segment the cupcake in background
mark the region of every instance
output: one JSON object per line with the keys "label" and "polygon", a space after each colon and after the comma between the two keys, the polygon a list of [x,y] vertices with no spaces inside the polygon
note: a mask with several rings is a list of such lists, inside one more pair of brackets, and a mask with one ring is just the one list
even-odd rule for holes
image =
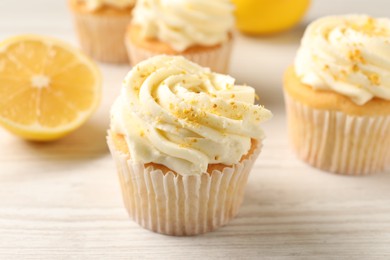
{"label": "cupcake in background", "polygon": [[284,90],[288,117],[289,134],[294,148],[300,158],[315,167],[332,172],[349,175],[365,175],[377,172],[383,171],[390,166],[390,20],[385,18],[377,19],[364,15],[348,15],[322,18],[312,23],[307,29],[305,33],[293,67],[289,68],[285,76]]}
{"label": "cupcake in background", "polygon": [[233,37],[232,31],[234,24],[234,7],[230,0],[220,0],[216,1],[204,0],[199,0],[195,1],[191,0],[172,1],[154,0],[139,0],[134,8],[132,21],[127,30],[126,37],[126,44],[128,51],[130,62],[133,66],[141,61],[156,55],[162,54],[175,55],[181,55],[192,61],[209,68],[216,72],[225,73],[228,71]]}
{"label": "cupcake in background", "polygon": [[136,0],[68,0],[69,6],[74,16],[74,20],[76,29],[81,46],[86,53],[99,61],[111,63],[128,63],[128,58],[124,41],[126,28],[131,19],[131,13]]}
{"label": "cupcake in background", "polygon": [[124,81],[122,90],[111,111],[111,126],[108,137],[108,143],[118,170],[125,205],[131,218],[145,228],[162,234],[182,236],[195,235],[213,230],[225,224],[236,215],[243,198],[244,190],[250,170],[260,152],[263,136],[260,124],[271,117],[271,112],[262,107],[254,104],[255,91],[251,87],[234,85],[234,79],[228,76],[218,74],[189,61],[183,57],[161,55],[145,60],[132,69]]}

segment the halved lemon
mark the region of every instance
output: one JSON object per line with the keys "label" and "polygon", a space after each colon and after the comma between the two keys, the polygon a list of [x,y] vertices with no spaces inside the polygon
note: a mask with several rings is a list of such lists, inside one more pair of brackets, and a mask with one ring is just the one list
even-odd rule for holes
{"label": "halved lemon", "polygon": [[97,107],[101,96],[101,74],[96,64],[77,49],[57,39],[34,35],[23,35],[10,38],[0,43],[0,124],[13,133],[29,140],[44,141],[54,140],[64,136],[77,128],[87,120]]}

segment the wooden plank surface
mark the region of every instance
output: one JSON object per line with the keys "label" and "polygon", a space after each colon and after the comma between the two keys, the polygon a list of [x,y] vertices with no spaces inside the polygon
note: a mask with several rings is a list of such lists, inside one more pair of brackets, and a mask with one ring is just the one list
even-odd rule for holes
{"label": "wooden plank surface", "polygon": [[[250,38],[238,34],[230,73],[241,83],[247,83],[256,87],[262,102],[274,112],[275,118],[264,126],[268,136],[265,142],[264,149],[250,177],[244,202],[238,216],[227,226],[209,234],[183,238],[162,236],[145,230],[129,220],[122,203],[114,165],[105,143],[105,136],[108,125],[109,107],[119,91],[120,84],[129,67],[101,65],[104,75],[104,96],[100,109],[89,122],[77,131],[60,141],[48,144],[41,144],[25,142],[0,129],[0,259],[212,259],[307,258],[318,257],[322,258],[355,259],[390,258],[390,171],[365,178],[343,177],[318,171],[297,160],[290,150],[288,144],[281,85],[283,71],[292,61],[304,28],[302,25],[289,33],[266,38]],[[30,1],[1,0],[0,5],[0,39],[13,34],[30,32],[54,35],[76,44],[69,15],[63,1],[42,0]],[[305,23],[324,14],[354,12],[364,12],[379,16],[388,14],[390,4],[387,0],[357,1],[315,1]]]}

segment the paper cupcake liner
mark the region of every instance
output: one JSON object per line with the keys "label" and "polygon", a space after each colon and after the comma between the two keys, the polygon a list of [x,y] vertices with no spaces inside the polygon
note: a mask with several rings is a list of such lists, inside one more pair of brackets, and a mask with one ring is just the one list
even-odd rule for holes
{"label": "paper cupcake liner", "polygon": [[[196,52],[179,54],[182,56],[204,67],[209,67],[212,71],[226,74],[229,69],[229,65],[233,42],[234,40],[230,39],[218,47]],[[147,59],[157,55],[163,54],[165,53],[157,52],[153,51],[142,48],[135,45],[127,38],[126,45],[128,54],[131,66],[134,66],[140,62]]]}
{"label": "paper cupcake liner", "polygon": [[79,40],[82,48],[88,55],[100,61],[110,63],[128,63],[128,58],[124,40],[126,28],[131,19],[130,13],[128,16],[101,16],[90,14],[74,13],[74,21]]}
{"label": "paper cupcake liner", "polygon": [[390,166],[390,116],[355,116],[336,111],[331,111],[314,109],[295,100],[285,92],[285,98],[288,117],[288,126],[290,139],[296,152],[301,159],[311,165],[320,169],[336,173],[348,175],[366,175],[383,171]]}
{"label": "paper cupcake liner", "polygon": [[180,176],[171,172],[164,174],[161,170],[151,167],[145,168],[143,164],[133,162],[124,154],[115,148],[110,137],[108,137],[108,144],[118,169],[124,203],[131,218],[141,226],[152,231],[166,235],[183,236],[195,235],[211,231],[228,223],[236,214],[242,202],[249,173],[261,149],[260,142],[251,156],[247,159],[233,166],[225,168],[222,172],[215,170],[210,174],[205,173],[198,176]]}

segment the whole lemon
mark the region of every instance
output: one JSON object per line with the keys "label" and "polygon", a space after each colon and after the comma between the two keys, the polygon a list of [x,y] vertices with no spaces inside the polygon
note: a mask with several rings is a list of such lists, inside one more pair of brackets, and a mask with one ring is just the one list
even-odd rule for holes
{"label": "whole lemon", "polygon": [[311,0],[232,0],[236,7],[236,21],[238,29],[244,33],[253,34],[270,34],[279,32],[290,28],[297,24],[302,19],[308,8]]}

